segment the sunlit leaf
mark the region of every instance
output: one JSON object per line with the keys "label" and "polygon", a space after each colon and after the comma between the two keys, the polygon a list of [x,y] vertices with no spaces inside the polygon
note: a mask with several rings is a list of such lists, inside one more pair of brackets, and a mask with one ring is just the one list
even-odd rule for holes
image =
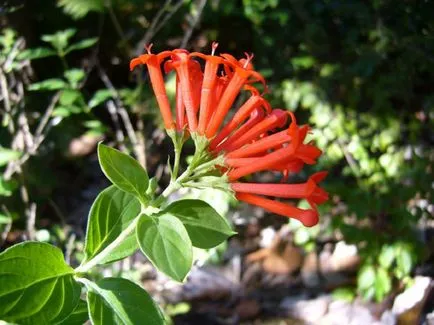
{"label": "sunlit leaf", "polygon": [[59,249],[49,244],[34,242],[26,242],[11,247],[0,254],[0,319],[21,324],[48,324],[60,322],[68,316],[75,308],[79,301],[80,287],[73,278],[74,272],[72,268],[65,263],[62,253]]}
{"label": "sunlit leaf", "polygon": [[100,143],[98,146],[98,154],[100,165],[104,173],[111,182],[123,191],[133,194],[142,201],[147,201],[146,192],[149,180],[147,173],[137,161],[128,155],[121,152],[113,148],[104,145]]}

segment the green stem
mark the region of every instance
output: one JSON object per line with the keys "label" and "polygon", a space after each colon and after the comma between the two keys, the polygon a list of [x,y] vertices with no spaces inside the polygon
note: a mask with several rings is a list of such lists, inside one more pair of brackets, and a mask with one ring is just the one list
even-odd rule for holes
{"label": "green stem", "polygon": [[103,260],[112,253],[112,251],[120,245],[135,229],[140,216],[139,214],[130,224],[127,228],[124,229],[118,237],[99,253],[94,257],[86,263],[81,265],[75,269],[75,273],[83,273],[87,272],[92,268],[99,264]]}
{"label": "green stem", "polygon": [[178,176],[179,168],[180,164],[181,150],[175,147],[174,168],[173,166],[172,177],[172,181],[176,180],[176,179]]}
{"label": "green stem", "polygon": [[145,207],[142,202],[143,207],[140,214],[121,232],[119,236],[99,253],[91,259],[75,269],[75,273],[85,273],[97,265],[110,255],[114,249],[118,247],[128,236],[132,234],[135,229],[139,219],[142,214],[151,215],[155,213],[168,196],[182,187],[184,182],[187,182],[190,178],[192,174],[198,170],[206,170],[211,166],[216,163],[217,158],[198,166],[195,171],[195,166],[199,163],[203,153],[201,150],[197,150],[193,158],[194,163],[192,163],[178,178],[177,176],[179,169],[180,152],[179,147],[175,145],[177,150],[175,150],[175,160],[173,173],[176,175],[171,181],[167,188],[162,192],[158,198],[152,201],[150,205]]}

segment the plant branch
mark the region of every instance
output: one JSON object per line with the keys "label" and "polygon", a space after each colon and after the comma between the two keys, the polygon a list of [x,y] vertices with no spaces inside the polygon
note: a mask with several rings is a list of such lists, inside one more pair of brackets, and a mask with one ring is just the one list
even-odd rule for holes
{"label": "plant branch", "polygon": [[120,245],[135,229],[138,221],[141,214],[140,214],[132,221],[128,227],[124,229],[118,237],[99,253],[93,258],[76,268],[75,271],[77,273],[85,273],[97,265],[112,253],[112,251]]}

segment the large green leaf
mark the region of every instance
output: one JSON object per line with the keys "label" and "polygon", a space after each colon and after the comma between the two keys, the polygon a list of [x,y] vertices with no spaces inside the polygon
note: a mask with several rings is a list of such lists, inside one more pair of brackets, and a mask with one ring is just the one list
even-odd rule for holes
{"label": "large green leaf", "polygon": [[80,287],[73,278],[73,269],[65,263],[62,253],[59,249],[49,244],[36,242],[27,242],[13,246],[0,254],[0,319],[21,324],[48,324],[60,322],[73,312],[79,301]]}
{"label": "large green leaf", "polygon": [[163,315],[158,306],[144,289],[130,281],[122,278],[105,278],[95,283],[88,281],[85,282],[88,289],[88,298],[89,314],[94,325],[126,324],[137,324],[156,325],[165,324]]}
{"label": "large green leaf", "polygon": [[157,217],[149,217],[143,214],[140,218],[136,229],[137,240],[142,251],[158,270],[159,270],[177,281],[183,281],[190,270],[192,265],[192,245],[186,229],[180,220],[169,214],[164,214]]}
{"label": "large green leaf", "polygon": [[87,303],[86,301],[82,300],[80,300],[73,312],[65,319],[60,322],[59,325],[81,325],[85,323],[89,318]]}
{"label": "large green leaf", "polygon": [[104,145],[100,143],[98,146],[98,156],[101,167],[104,173],[111,182],[123,191],[133,194],[141,200],[147,201],[146,192],[149,180],[147,173],[137,161],[128,155],[121,152],[113,148]]}
{"label": "large green leaf", "polygon": [[200,200],[187,199],[177,201],[169,205],[164,211],[175,216],[181,220],[187,231],[192,242],[193,246],[206,249],[215,247],[232,235],[235,234],[232,230],[226,219],[220,215],[207,203]]}
{"label": "large green leaf", "polygon": [[[121,190],[114,186],[110,186],[99,194],[92,206],[89,215],[86,238],[85,251],[86,256],[85,261],[89,260],[100,252],[119,236],[122,231],[129,226],[133,219],[139,215],[141,207],[140,202],[132,195]],[[121,259],[132,254],[138,247],[133,233],[128,237],[107,257],[100,263],[106,263]]]}

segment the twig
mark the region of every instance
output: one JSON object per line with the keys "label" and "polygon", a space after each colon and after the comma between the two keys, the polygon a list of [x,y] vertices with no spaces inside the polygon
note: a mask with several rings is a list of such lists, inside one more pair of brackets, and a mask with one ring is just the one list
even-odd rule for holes
{"label": "twig", "polygon": [[[134,152],[140,164],[146,169],[146,150],[144,140],[140,142],[136,134],[130,118],[127,111],[124,106],[123,102],[117,90],[114,86],[104,69],[98,64],[98,70],[100,77],[104,84],[111,92],[113,96],[114,100],[113,106],[112,108],[114,112],[120,116],[125,127],[128,136],[133,146]],[[113,115],[112,119],[116,117]]]}
{"label": "twig", "polygon": [[121,127],[119,118],[116,105],[115,105],[113,100],[109,100],[106,104],[108,110],[114,125],[115,131],[115,136],[119,146],[122,151],[127,152],[126,148],[124,144],[125,140],[125,137],[123,131]]}
{"label": "twig", "polygon": [[8,130],[12,135],[15,131],[15,127],[13,122],[13,118],[11,110],[11,106],[10,101],[8,87],[7,81],[2,69],[0,69],[0,84],[2,96],[2,99],[4,103],[5,112],[7,116],[8,120]]}
{"label": "twig", "polygon": [[42,118],[39,123],[34,136],[33,137],[33,146],[27,149],[20,159],[10,162],[7,167],[4,173],[4,178],[7,180],[11,178],[14,173],[18,172],[23,164],[26,163],[29,158],[36,153],[39,147],[45,139],[49,129],[47,126],[51,115],[60,97],[60,92],[57,92],[53,97]]}
{"label": "twig", "polygon": [[197,7],[197,12],[195,16],[194,16],[189,28],[187,30],[181,43],[181,48],[185,48],[192,35],[193,31],[198,23],[199,23],[202,13],[207,2],[207,0],[200,0],[200,1]]}
{"label": "twig", "polygon": [[71,257],[74,247],[76,236],[73,232],[69,237],[69,238],[66,245],[65,252],[65,260],[67,264],[70,264]]}
{"label": "twig", "polygon": [[[166,0],[164,4],[163,4],[161,8],[154,17],[151,23],[144,36],[138,43],[135,50],[135,54],[138,55],[142,53],[144,46],[150,42],[155,35],[166,23],[179,9],[184,3],[184,0],[179,0],[176,4],[171,7],[172,0]],[[162,18],[163,14],[168,11],[164,17]]]}

